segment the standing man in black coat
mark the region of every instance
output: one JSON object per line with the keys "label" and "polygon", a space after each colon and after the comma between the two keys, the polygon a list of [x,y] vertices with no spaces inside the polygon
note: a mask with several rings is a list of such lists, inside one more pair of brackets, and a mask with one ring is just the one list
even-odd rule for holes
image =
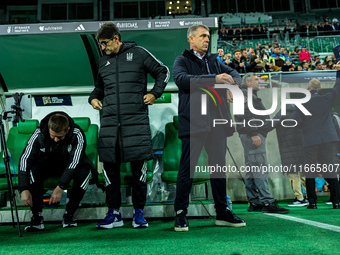
{"label": "standing man in black coat", "polygon": [[[25,231],[30,232],[44,229],[44,225],[42,213],[43,205],[43,184],[46,179],[52,177],[60,177],[58,184],[51,196],[49,203],[52,204],[60,202],[62,196],[63,190],[67,189],[71,181],[74,180],[70,200],[66,206],[66,210],[63,218],[62,227],[75,227],[77,224],[73,216],[87,189],[91,178],[91,170],[94,170],[94,166],[87,157],[85,153],[86,145],[86,139],[83,131],[65,112],[54,112],[49,114],[40,122],[40,126],[34,132],[30,138],[20,158],[19,165],[19,189],[23,205],[31,207],[33,215],[29,224],[25,227]],[[96,169],[92,173],[96,174]]]}
{"label": "standing man in black coat", "polygon": [[336,82],[332,90],[326,94],[320,95],[321,85],[320,81],[316,79],[312,79],[308,85],[308,89],[311,93],[311,99],[303,105],[311,115],[305,115],[296,107],[293,113],[293,118],[297,120],[301,126],[303,135],[304,159],[304,169],[306,173],[306,184],[309,203],[308,209],[317,209],[317,196],[315,192],[315,173],[321,173],[316,171],[321,171],[330,187],[331,199],[334,209],[339,209],[340,194],[339,193],[339,183],[337,179],[337,175],[336,166],[332,165],[335,163],[336,145],[339,141],[338,135],[332,119],[331,110],[332,104],[335,99],[340,93],[340,62],[338,62],[336,66]]}
{"label": "standing man in black coat", "polygon": [[302,130],[298,127],[285,127],[281,125],[281,121],[287,119],[291,119],[294,109],[294,105],[289,103],[286,107],[286,115],[282,115],[282,111],[277,112],[273,118],[274,122],[273,123],[272,128],[276,128],[278,142],[281,160],[281,164],[291,170],[287,175],[291,184],[292,189],[295,195],[295,199],[290,203],[286,204],[289,206],[295,206],[299,207],[308,205],[308,200],[304,198],[301,186],[306,190],[306,179],[304,173],[300,172],[300,178],[297,170],[304,162],[304,158],[302,142]]}
{"label": "standing man in black coat", "polygon": [[[106,202],[109,209],[106,217],[98,223],[97,228],[110,228],[123,226],[122,216],[119,211],[121,204],[120,181],[120,162],[130,162],[133,177],[132,196],[134,209],[133,228],[148,227],[148,223],[144,218],[143,211],[146,201],[147,188],[146,181],[146,161],[152,159],[153,155],[148,113],[148,105],[152,105],[162,94],[169,78],[169,69],[145,49],[133,43],[126,43],[121,41],[121,35],[119,30],[113,23],[107,22],[97,32],[96,37],[102,50],[106,53],[100,60],[97,80],[94,89],[90,95],[89,102],[95,110],[102,110],[102,115],[98,146],[99,158],[104,164],[103,170],[106,182]],[[147,94],[147,76],[148,72],[155,80],[155,84],[151,91]]]}
{"label": "standing man in black coat", "polygon": [[[174,231],[188,231],[189,225],[186,216],[189,203],[189,195],[192,185],[193,179],[194,167],[197,163],[199,156],[204,146],[209,158],[209,166],[225,166],[226,144],[226,137],[232,135],[235,130],[231,127],[220,127],[214,128],[212,125],[213,119],[222,118],[231,121],[231,116],[227,99],[226,91],[222,90],[220,94],[222,98],[217,108],[212,102],[214,100],[208,100],[209,114],[203,115],[200,114],[201,104],[201,86],[213,87],[215,83],[240,84],[240,76],[236,71],[220,63],[217,59],[217,55],[208,53],[208,48],[210,39],[209,28],[204,25],[197,24],[190,27],[187,32],[187,36],[190,46],[190,50],[185,50],[182,55],[177,57],[173,66],[173,74],[174,80],[179,89],[179,137],[182,142],[182,152],[177,180],[176,192],[176,196],[174,208],[176,212],[175,224]],[[215,224],[221,226],[242,227],[247,224],[235,215],[227,206],[226,195],[226,176],[224,172],[216,175],[211,175],[211,183],[216,212],[216,220]]]}

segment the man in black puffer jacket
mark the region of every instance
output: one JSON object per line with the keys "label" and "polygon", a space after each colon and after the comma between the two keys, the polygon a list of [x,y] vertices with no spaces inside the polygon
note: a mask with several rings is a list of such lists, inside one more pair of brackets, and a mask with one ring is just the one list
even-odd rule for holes
{"label": "man in black puffer jacket", "polygon": [[65,112],[54,112],[49,114],[41,121],[40,126],[34,132],[30,138],[20,158],[19,167],[19,189],[23,205],[30,206],[33,214],[31,221],[25,229],[26,232],[44,229],[43,218],[41,215],[43,207],[43,184],[45,179],[52,177],[60,177],[58,185],[54,190],[51,196],[49,204],[60,202],[63,191],[68,188],[69,184],[73,179],[73,186],[70,199],[66,206],[66,210],[63,219],[63,227],[78,226],[74,220],[73,216],[87,189],[91,178],[91,170],[94,170],[94,166],[87,157],[85,153],[86,145],[86,139],[83,131]]}
{"label": "man in black puffer jacket", "polygon": [[[217,55],[208,53],[209,38],[210,40],[209,28],[204,25],[193,25],[188,29],[187,36],[190,46],[190,50],[185,50],[182,55],[177,57],[173,66],[173,74],[174,80],[179,89],[179,105],[178,109],[179,117],[179,133],[178,135],[182,142],[182,151],[177,179],[176,196],[174,208],[176,212],[175,224],[174,231],[189,231],[189,225],[186,216],[189,203],[189,194],[192,186],[193,176],[198,159],[203,147],[204,147],[208,155],[210,167],[218,165],[223,168],[226,164],[225,160],[226,150],[226,137],[233,134],[234,128],[224,125],[212,126],[214,119],[222,119],[230,121],[231,117],[225,89],[213,89],[214,83],[225,83],[235,85],[240,84],[241,79],[239,75],[236,71],[221,63],[217,59]],[[215,224],[220,226],[239,227],[246,226],[246,223],[235,215],[227,206],[226,195],[226,175],[223,171],[222,173],[212,174],[210,178],[215,205],[216,215],[217,213]],[[205,115],[201,115],[201,104],[202,88],[210,93],[208,90],[212,91],[218,98],[219,102],[215,105],[212,99],[207,100],[207,106],[209,113]]]}
{"label": "man in black puffer jacket", "polygon": [[296,197],[295,200],[288,204],[288,206],[297,206],[299,207],[308,205],[308,201],[304,198],[301,186],[306,190],[306,180],[304,172],[300,172],[300,178],[297,171],[304,164],[304,158],[302,142],[302,130],[298,127],[285,127],[279,124],[286,119],[291,119],[294,109],[294,105],[288,104],[286,107],[286,115],[282,115],[281,110],[275,114],[276,115],[272,118],[276,121],[273,122],[273,128],[276,128],[277,136],[281,158],[281,162],[282,166],[285,166],[292,171],[288,173],[288,177],[291,184],[292,189]]}
{"label": "man in black puffer jacket", "polygon": [[[101,48],[106,54],[99,60],[99,70],[95,87],[89,98],[89,102],[96,110],[102,110],[102,115],[98,146],[99,158],[104,164],[103,170],[106,182],[106,202],[109,209],[107,216],[96,226],[100,228],[110,228],[124,226],[119,210],[121,205],[120,182],[120,162],[130,162],[133,176],[132,197],[134,209],[133,224],[134,228],[143,227],[148,227],[148,222],[144,219],[143,212],[146,201],[147,186],[146,181],[146,161],[152,159],[153,155],[148,113],[148,105],[152,105],[156,99],[162,95],[169,78],[169,69],[145,49],[133,43],[122,42],[119,29],[112,23],[108,22],[99,29],[96,36]],[[148,72],[155,80],[155,84],[152,90],[147,95],[147,76]]]}

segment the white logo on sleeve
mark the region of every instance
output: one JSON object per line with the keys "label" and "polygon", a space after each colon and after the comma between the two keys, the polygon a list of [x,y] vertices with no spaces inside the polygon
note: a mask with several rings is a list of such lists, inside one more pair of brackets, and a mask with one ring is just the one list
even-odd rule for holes
{"label": "white logo on sleeve", "polygon": [[133,59],[133,53],[127,53],[126,58],[127,61],[132,61]]}
{"label": "white logo on sleeve", "polygon": [[106,66],[110,65],[110,62],[108,60],[107,63],[104,65]]}

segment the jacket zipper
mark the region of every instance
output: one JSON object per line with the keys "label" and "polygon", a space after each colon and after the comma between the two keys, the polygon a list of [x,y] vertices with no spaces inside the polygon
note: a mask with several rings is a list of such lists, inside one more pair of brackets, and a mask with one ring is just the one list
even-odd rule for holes
{"label": "jacket zipper", "polygon": [[118,124],[118,128],[117,133],[118,135],[117,139],[119,139],[120,151],[121,156],[122,160],[123,163],[125,158],[124,156],[124,152],[123,147],[124,149],[123,142],[121,128],[121,123],[120,106],[119,89],[119,85],[118,68],[118,55],[116,55],[116,88],[117,104],[117,108]]}

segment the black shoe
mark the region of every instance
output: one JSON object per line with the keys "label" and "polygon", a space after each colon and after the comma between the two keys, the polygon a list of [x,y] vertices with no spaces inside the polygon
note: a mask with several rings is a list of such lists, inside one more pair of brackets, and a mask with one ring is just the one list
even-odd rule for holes
{"label": "black shoe", "polygon": [[44,228],[43,217],[39,215],[33,215],[30,222],[28,224],[25,228],[24,230],[27,232],[31,232],[43,230]]}
{"label": "black shoe", "polygon": [[288,209],[286,209],[276,204],[278,203],[274,202],[273,203],[265,204],[262,210],[263,213],[271,213],[286,214],[290,212],[290,210]]}
{"label": "black shoe", "polygon": [[179,232],[188,231],[189,229],[189,225],[185,212],[182,210],[180,210],[176,212],[174,228],[175,231]]}
{"label": "black shoe", "polygon": [[307,207],[307,209],[317,209],[317,205],[315,203],[311,203],[311,201]]}
{"label": "black shoe", "polygon": [[333,203],[333,209],[340,209],[339,207],[339,203]]}
{"label": "black shoe", "polygon": [[250,202],[247,204],[249,205],[247,209],[249,212],[261,212],[263,207],[263,205],[261,204],[257,204]]}
{"label": "black shoe", "polygon": [[74,219],[72,214],[65,213],[63,217],[63,219],[62,224],[63,228],[70,227],[75,227],[77,226],[77,222]]}
{"label": "black shoe", "polygon": [[246,226],[246,225],[245,221],[236,216],[231,210],[227,207],[225,211],[221,213],[217,213],[216,218],[215,225],[221,226],[234,227],[242,227]]}

